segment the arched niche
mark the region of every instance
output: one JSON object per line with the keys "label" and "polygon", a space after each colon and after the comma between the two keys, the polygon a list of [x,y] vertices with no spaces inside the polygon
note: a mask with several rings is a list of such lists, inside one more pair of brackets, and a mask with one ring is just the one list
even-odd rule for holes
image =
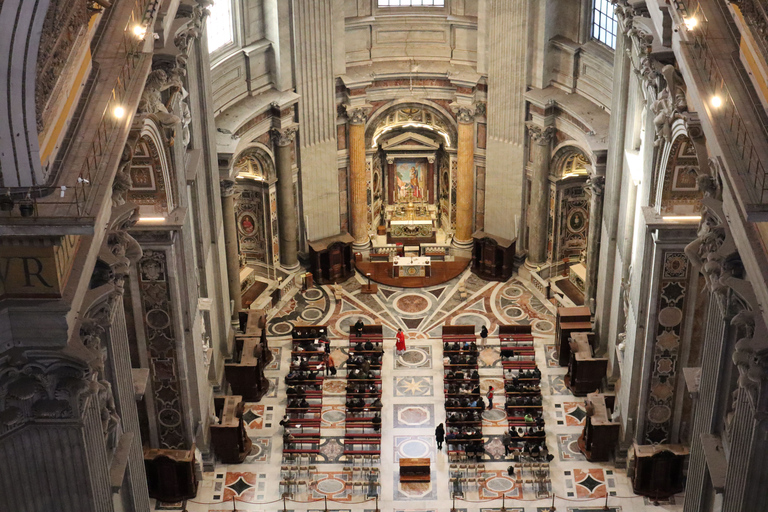
{"label": "arched niche", "polygon": [[248,264],[278,265],[279,261],[279,249],[276,192],[276,172],[272,155],[266,148],[259,145],[251,145],[233,159],[236,173],[239,192],[234,204],[240,256]]}
{"label": "arched niche", "polygon": [[702,192],[698,189],[697,180],[699,172],[699,163],[694,144],[681,125],[673,127],[673,141],[664,146],[658,169],[655,175],[653,196],[655,209],[661,216],[692,216],[699,215],[701,211]]}
{"label": "arched niche", "polygon": [[565,145],[556,150],[550,165],[552,179],[550,194],[550,203],[553,209],[550,213],[548,234],[549,238],[549,257],[555,264],[566,260],[571,261],[580,260],[585,255],[588,241],[589,207],[589,197],[585,188],[592,164],[582,149],[575,146]]}
{"label": "arched niche", "polygon": [[127,200],[138,205],[141,217],[167,217],[178,205],[176,187],[168,153],[168,144],[160,129],[151,117],[147,117],[134,147],[130,168],[130,180],[131,184],[127,194]]}
{"label": "arched niche", "polygon": [[389,220],[396,220],[404,216],[409,204],[419,203],[416,208],[424,218],[430,217],[436,222],[436,226],[448,232],[452,229],[452,220],[455,215],[455,170],[457,133],[455,119],[440,106],[431,102],[395,101],[376,111],[370,118],[366,127],[366,143],[370,168],[372,227],[387,225]]}

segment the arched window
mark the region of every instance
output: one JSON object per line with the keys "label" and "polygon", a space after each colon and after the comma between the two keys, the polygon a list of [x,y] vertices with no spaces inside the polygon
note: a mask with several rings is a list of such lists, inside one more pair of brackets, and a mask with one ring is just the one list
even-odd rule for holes
{"label": "arched window", "polygon": [[598,40],[615,50],[616,44],[617,22],[614,11],[614,7],[609,0],[594,0],[593,4],[592,37]]}
{"label": "arched window", "polygon": [[213,4],[209,7],[210,13],[207,23],[208,48],[211,53],[233,42],[233,21],[231,0],[215,0]]}

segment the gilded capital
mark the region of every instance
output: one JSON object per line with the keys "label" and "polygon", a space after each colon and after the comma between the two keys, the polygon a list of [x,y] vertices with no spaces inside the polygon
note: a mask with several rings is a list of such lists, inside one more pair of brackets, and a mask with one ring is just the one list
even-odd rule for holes
{"label": "gilded capital", "polygon": [[277,146],[281,146],[282,147],[290,145],[294,142],[296,133],[299,130],[295,127],[290,127],[281,130],[273,127],[270,131],[273,143]]}

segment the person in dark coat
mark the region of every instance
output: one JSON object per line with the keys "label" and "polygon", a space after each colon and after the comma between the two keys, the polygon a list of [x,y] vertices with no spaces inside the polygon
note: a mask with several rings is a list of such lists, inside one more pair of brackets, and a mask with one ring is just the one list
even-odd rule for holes
{"label": "person in dark coat", "polygon": [[481,329],[480,335],[481,337],[482,342],[482,346],[485,347],[486,343],[486,339],[488,335],[488,330],[487,328],[484,324]]}
{"label": "person in dark coat", "polygon": [[435,436],[438,450],[441,450],[445,436],[445,433],[444,428],[442,423],[436,427],[435,432]]}

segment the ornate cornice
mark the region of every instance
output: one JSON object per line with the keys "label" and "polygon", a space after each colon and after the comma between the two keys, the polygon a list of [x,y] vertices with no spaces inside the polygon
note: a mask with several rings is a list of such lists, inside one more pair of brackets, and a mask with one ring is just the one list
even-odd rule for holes
{"label": "ornate cornice", "polygon": [[270,135],[274,144],[279,147],[289,146],[294,142],[298,127],[290,127],[282,129],[272,128],[270,131]]}
{"label": "ornate cornice", "polygon": [[532,123],[528,123],[527,126],[531,139],[531,141],[539,145],[544,146],[549,145],[556,133],[556,129],[552,126],[542,127]]}

